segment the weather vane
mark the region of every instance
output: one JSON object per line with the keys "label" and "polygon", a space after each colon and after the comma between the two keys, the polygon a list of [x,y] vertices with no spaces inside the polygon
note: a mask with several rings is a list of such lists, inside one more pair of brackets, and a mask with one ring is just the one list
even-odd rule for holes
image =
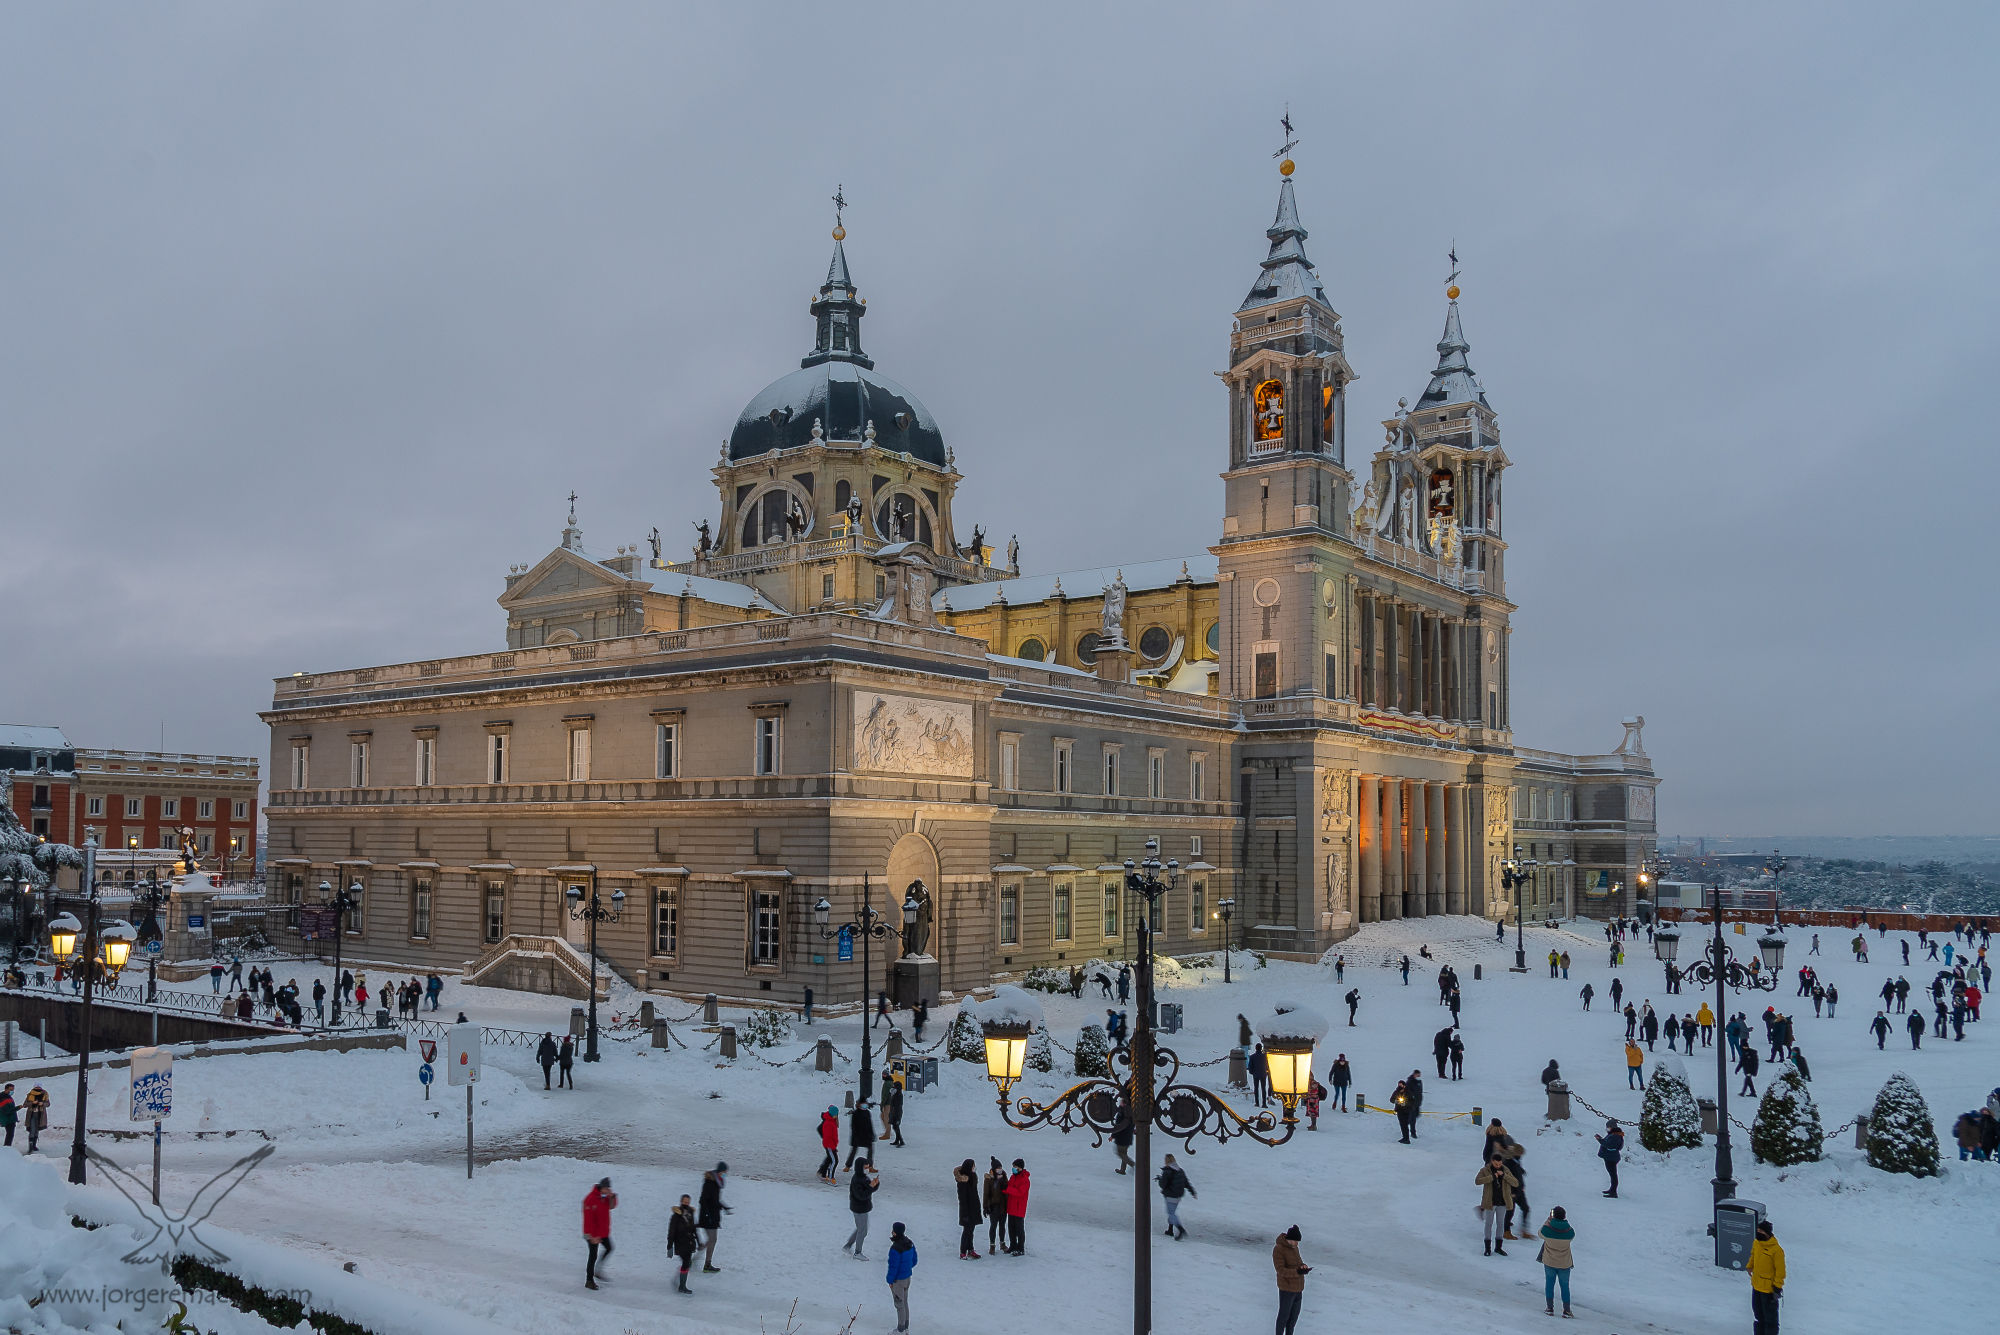
{"label": "weather vane", "polygon": [[1460,273],[1458,258],[1455,254],[1455,238],[1447,255],[1452,269],[1447,280],[1447,292],[1448,298],[1455,301],[1459,292],[1457,282]]}
{"label": "weather vane", "polygon": [[837,183],[836,194],[830,198],[836,209],[836,227],[834,233],[836,239],[844,239],[844,227],[842,216],[846,203],[844,196],[844,187]]}
{"label": "weather vane", "polygon": [[1285,141],[1281,148],[1273,154],[1274,159],[1284,158],[1297,144],[1292,123],[1289,117],[1289,108],[1288,103],[1281,120]]}

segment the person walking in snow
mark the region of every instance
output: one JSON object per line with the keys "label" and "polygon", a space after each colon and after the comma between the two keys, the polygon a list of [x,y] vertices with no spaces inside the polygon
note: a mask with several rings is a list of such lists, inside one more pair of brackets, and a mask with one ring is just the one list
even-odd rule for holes
{"label": "person walking in snow", "polygon": [[1811,1082],[1810,1070],[1801,1050],[1795,1045],[1790,1049],[1789,1060],[1804,1081]]}
{"label": "person walking in snow", "polygon": [[0,1131],[4,1131],[4,1145],[11,1147],[14,1143],[18,1113],[17,1107],[13,1092],[15,1086],[9,1082],[0,1091]]}
{"label": "person walking in snow", "polygon": [[1743,1087],[1739,1092],[1740,1096],[1754,1097],[1756,1093],[1754,1080],[1760,1063],[1756,1047],[1746,1041],[1741,1045],[1736,1070],[1743,1075]]}
{"label": "person walking in snow", "polygon": [[1315,1078],[1309,1078],[1307,1089],[1303,1097],[1303,1107],[1307,1117],[1309,1131],[1316,1131],[1318,1118],[1322,1110],[1322,1105],[1327,1095],[1326,1087]]}
{"label": "person walking in snow", "polygon": [[1136,1133],[1129,1101],[1121,1097],[1118,1102],[1110,1136],[1118,1158],[1117,1175],[1125,1175],[1133,1162],[1129,1151]]}
{"label": "person walking in snow", "polygon": [[1332,1087],[1332,1097],[1344,1114],[1350,1110],[1347,1105],[1349,1088],[1352,1080],[1351,1066],[1344,1053],[1339,1053],[1331,1068],[1329,1076]]}
{"label": "person walking in snow", "polygon": [[554,1066],[558,1058],[558,1049],[551,1032],[547,1031],[537,1047],[536,1059],[544,1072],[545,1090],[552,1089],[552,1075]]}
{"label": "person walking in snow", "polygon": [[1752,1291],[1753,1321],[1753,1335],[1779,1335],[1779,1308],[1785,1281],[1785,1258],[1783,1248],[1776,1240],[1772,1224],[1765,1219],[1757,1224],[1748,1267]]}
{"label": "person walking in snow", "polygon": [[312,993],[317,1021],[323,1024],[325,1019],[325,1001],[327,990],[323,981],[315,979]]}
{"label": "person walking in snow", "polygon": [[838,1160],[840,1123],[837,1108],[830,1104],[819,1120],[819,1136],[823,1151],[823,1158],[817,1171],[820,1179],[830,1184],[835,1182],[834,1168]]}
{"label": "person walking in snow", "polygon": [[212,993],[220,994],[221,984],[225,971],[221,963],[217,961],[210,966],[210,974]]}
{"label": "person walking in snow", "polygon": [[1446,1079],[1448,1058],[1453,1030],[1450,1025],[1434,1033],[1433,1051],[1439,1079]]}
{"label": "person walking in snow", "polygon": [[1269,1059],[1262,1044],[1258,1043],[1247,1061],[1248,1071],[1251,1078],[1253,1097],[1256,1107],[1262,1108],[1267,1105],[1270,1095],[1269,1068]]}
{"label": "person walking in snow", "polygon": [[1184,1171],[1177,1163],[1174,1155],[1167,1154],[1162,1168],[1156,1179],[1162,1193],[1167,1222],[1166,1235],[1178,1239],[1186,1238],[1186,1231],[1179,1221],[1179,1208],[1183,1196],[1199,1197]]}
{"label": "person walking in snow", "polygon": [[982,1205],[979,1174],[974,1159],[966,1158],[953,1172],[958,1220],[961,1231],[960,1259],[982,1259],[976,1249],[976,1231],[982,1219]]}
{"label": "person walking in snow", "polygon": [[1869,1025],[1869,1029],[1877,1037],[1878,1051],[1884,1049],[1887,1037],[1891,1029],[1891,1025],[1884,1012],[1878,1011],[1877,1015]]}
{"label": "person walking in snow", "polygon": [[561,1042],[557,1053],[558,1079],[558,1087],[565,1087],[574,1090],[573,1069],[576,1054],[573,1039],[567,1035]]}
{"label": "person walking in snow", "polygon": [[428,976],[425,986],[425,993],[429,1001],[429,1009],[434,1012],[438,1011],[443,985],[441,977],[434,973]]}
{"label": "person walking in snow", "polygon": [[851,1254],[855,1260],[865,1260],[865,1240],[868,1233],[873,1196],[880,1188],[880,1182],[871,1163],[863,1162],[853,1173],[849,1186],[849,1206],[854,1225],[849,1236],[843,1243],[841,1251]]}
{"label": "person walking in snow", "polygon": [[884,1118],[888,1133],[894,1136],[892,1143],[895,1147],[904,1147],[905,1143],[900,1130],[904,1107],[904,1089],[901,1083],[891,1085],[884,1107]]}
{"label": "person walking in snow", "polygon": [[1610,1185],[1603,1195],[1609,1198],[1618,1198],[1618,1167],[1626,1141],[1618,1122],[1614,1119],[1608,1121],[1606,1134],[1595,1137],[1598,1144],[1598,1154],[1605,1164]]}
{"label": "person walking in snow", "polygon": [[886,1276],[898,1320],[895,1332],[907,1332],[909,1328],[908,1290],[918,1258],[914,1243],[907,1235],[904,1224],[899,1221],[893,1223]]}
{"label": "person walking in snow", "polygon": [[1517,1181],[1497,1151],[1476,1174],[1475,1184],[1482,1188],[1477,1209],[1483,1224],[1484,1256],[1505,1256],[1503,1227],[1505,1214],[1512,1208]]}
{"label": "person walking in snow", "polygon": [[1657,1015],[1648,1000],[1643,1003],[1639,1025],[1640,1037],[1645,1043],[1648,1051],[1653,1051],[1659,1034],[1659,1023]]}
{"label": "person walking in snow", "polygon": [[1702,1046],[1707,1047],[1712,1046],[1715,1016],[1705,1000],[1697,1010],[1694,1017],[1700,1034]]}
{"label": "person walking in snow", "polygon": [[1278,1292],[1278,1305],[1275,1335],[1294,1335],[1302,1304],[1304,1279],[1313,1268],[1302,1263],[1299,1250],[1302,1233],[1296,1223],[1277,1238],[1272,1254]]}
{"label": "person walking in snow", "polygon": [[1400,969],[1403,985],[1408,987],[1411,964],[1408,956],[1404,954],[1401,959]]}
{"label": "person walking in snow", "polygon": [[1575,1235],[1573,1226],[1568,1222],[1564,1208],[1559,1206],[1553,1208],[1548,1219],[1538,1232],[1542,1240],[1539,1255],[1545,1269],[1545,1311],[1553,1317],[1556,1288],[1560,1285],[1563,1305],[1562,1316],[1568,1318],[1573,1316],[1571,1309],[1570,1271],[1573,1267],[1572,1243]]}
{"label": "person walking in snow", "polygon": [[39,1135],[47,1127],[50,1107],[50,1097],[45,1088],[38,1084],[31,1088],[22,1104],[20,1118],[27,1142],[26,1153],[37,1152]]}
{"label": "person walking in snow", "polygon": [[1121,1005],[1129,1003],[1131,982],[1131,968],[1122,962],[1118,970],[1116,987],[1118,999]]}
{"label": "person walking in snow", "polygon": [[1683,1043],[1683,1051],[1689,1054],[1694,1052],[1697,1023],[1693,1013],[1682,1016],[1680,1027]]}
{"label": "person walking in snow", "polygon": [[1449,1078],[1455,1081],[1463,1079],[1463,1069],[1465,1046],[1461,1035],[1454,1030],[1450,1043],[1449,1051],[1451,1072]]}
{"label": "person walking in snow", "polygon": [[1559,961],[1562,972],[1562,978],[1566,981],[1569,976],[1569,971],[1571,964],[1571,958],[1569,953],[1565,950],[1560,954]]}
{"label": "person walking in snow", "polygon": [[607,1278],[602,1270],[613,1251],[611,1236],[611,1211],[618,1205],[608,1177],[600,1180],[584,1198],[582,1208],[582,1232],[587,1244],[586,1281],[585,1288],[598,1289],[598,1278]]}
{"label": "person walking in snow", "polygon": [[1031,1185],[1030,1176],[1022,1159],[1018,1158],[1013,1161],[1013,1170],[1004,1189],[1006,1203],[1009,1235],[1008,1252],[1015,1257],[1023,1257],[1025,1246],[1025,1219]]}
{"label": "person walking in snow", "polygon": [[1594,987],[1587,981],[1579,993],[1582,999],[1583,1005],[1582,1009],[1586,1012],[1590,1011],[1591,1001],[1594,995]]}
{"label": "person walking in snow", "polygon": [[1360,998],[1360,990],[1356,988],[1347,992],[1344,999],[1349,1011],[1348,1027],[1355,1027],[1355,1018]]}
{"label": "person walking in snow", "polygon": [[[1623,1013],[1626,1025],[1626,1041],[1631,1042],[1637,1034],[1638,1014],[1636,1008],[1629,1002],[1623,1006]],[[1614,979],[1614,989],[1616,984]]]}
{"label": "person walking in snow", "polygon": [[1628,1039],[1625,1044],[1625,1055],[1628,1072],[1628,1089],[1635,1088],[1644,1090],[1644,1082],[1642,1070],[1644,1059],[1644,1053],[1633,1040]]}
{"label": "person walking in snow", "polygon": [[676,1292],[691,1293],[687,1281],[698,1246],[698,1229],[695,1212],[690,1196],[683,1194],[670,1216],[667,1241],[669,1252],[679,1260]]}
{"label": "person walking in snow", "polygon": [[1001,1161],[996,1157],[989,1156],[989,1171],[983,1177],[981,1187],[981,1201],[988,1228],[988,1253],[998,1254],[1003,1250],[1007,1226],[1007,1175]]}
{"label": "person walking in snow", "polygon": [[724,1203],[721,1196],[729,1166],[724,1162],[718,1162],[714,1169],[705,1174],[700,1190],[697,1223],[704,1233],[704,1256],[703,1273],[717,1273],[719,1269],[712,1264],[723,1215],[733,1211]]}
{"label": "person walking in snow", "polygon": [[1676,1045],[1679,1032],[1679,1018],[1670,1012],[1663,1026],[1670,1052],[1676,1051]]}
{"label": "person walking in snow", "polygon": [[849,1149],[843,1169],[854,1167],[857,1157],[872,1164],[872,1152],[876,1137],[869,1102],[865,1098],[858,1101],[849,1114]]}
{"label": "person walking in snow", "polygon": [[1610,991],[1611,1003],[1616,1010],[1621,1006],[1624,988],[1622,983],[1622,979],[1614,977],[1611,984]]}

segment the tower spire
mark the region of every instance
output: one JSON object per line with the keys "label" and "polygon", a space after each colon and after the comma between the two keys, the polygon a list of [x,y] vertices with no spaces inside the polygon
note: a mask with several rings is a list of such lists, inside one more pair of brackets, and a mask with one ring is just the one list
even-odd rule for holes
{"label": "tower spire", "polygon": [[838,186],[831,199],[836,211],[836,224],[831,234],[835,243],[826,278],[810,308],[816,320],[815,350],[800,362],[803,368],[833,360],[848,361],[864,367],[873,367],[873,362],[863,354],[859,337],[859,323],[866,311],[865,302],[858,298],[844,252],[845,231],[843,216],[847,204],[843,188]]}
{"label": "tower spire", "polygon": [[1266,230],[1271,249],[1260,267],[1260,274],[1238,311],[1299,297],[1311,297],[1329,307],[1324,289],[1302,247],[1307,234],[1300,222],[1292,181],[1296,163],[1287,155],[1298,143],[1287,113],[1282,122],[1286,140],[1278,151],[1281,182],[1277,211],[1272,226]]}
{"label": "tower spire", "polygon": [[1462,332],[1457,299],[1461,291],[1457,283],[1459,268],[1454,243],[1448,255],[1451,265],[1446,292],[1448,304],[1444,333],[1436,346],[1439,358],[1426,389],[1415,405],[1420,409],[1475,402],[1490,408],[1483,391],[1466,358],[1469,347]]}

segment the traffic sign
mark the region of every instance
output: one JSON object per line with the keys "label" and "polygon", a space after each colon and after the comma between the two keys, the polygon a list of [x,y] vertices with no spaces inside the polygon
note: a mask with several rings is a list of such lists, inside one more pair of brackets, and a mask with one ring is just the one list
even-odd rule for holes
{"label": "traffic sign", "polygon": [[430,1085],[434,1079],[434,1068],[428,1061],[420,1065],[418,1076],[421,1083],[426,1086]]}
{"label": "traffic sign", "polygon": [[418,1044],[422,1061],[427,1066],[435,1061],[436,1057],[437,1043],[432,1039],[419,1039]]}
{"label": "traffic sign", "polygon": [[479,1079],[481,1056],[481,1031],[478,1025],[465,1023],[451,1025],[447,1031],[448,1083],[453,1086],[475,1084]]}

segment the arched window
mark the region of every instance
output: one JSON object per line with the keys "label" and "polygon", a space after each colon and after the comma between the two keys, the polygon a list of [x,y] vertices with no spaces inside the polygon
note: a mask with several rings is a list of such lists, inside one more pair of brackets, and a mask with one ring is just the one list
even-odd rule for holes
{"label": "arched window", "polygon": [[878,508],[876,519],[877,532],[886,542],[915,541],[926,546],[933,546],[932,526],[927,514],[909,494],[896,492],[889,495]]}
{"label": "arched window", "polygon": [[1254,413],[1253,439],[1260,442],[1279,440],[1283,438],[1285,415],[1283,383],[1274,379],[1261,382],[1256,386],[1253,399]]}
{"label": "arched window", "polygon": [[838,511],[845,511],[850,501],[852,492],[850,484],[847,480],[843,479],[836,483],[834,498],[834,508]]}
{"label": "arched window", "polygon": [[1037,661],[1045,661],[1047,657],[1047,648],[1041,639],[1031,637],[1021,643],[1016,652],[1015,657],[1026,660]]}
{"label": "arched window", "polygon": [[1101,635],[1097,632],[1089,632],[1082,636],[1077,643],[1076,654],[1079,663],[1086,666],[1093,665],[1101,642]]}

